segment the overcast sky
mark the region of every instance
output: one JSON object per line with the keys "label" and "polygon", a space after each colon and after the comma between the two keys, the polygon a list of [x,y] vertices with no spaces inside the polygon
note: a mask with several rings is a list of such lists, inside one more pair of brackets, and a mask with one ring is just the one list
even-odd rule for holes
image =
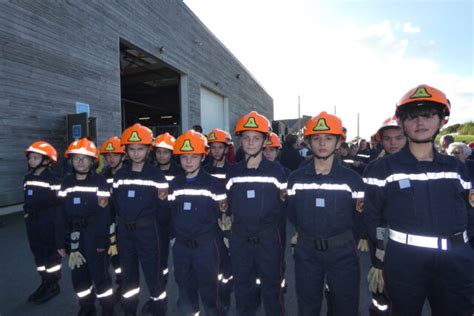
{"label": "overcast sky", "polygon": [[334,105],[349,133],[349,139],[356,136],[356,116],[360,112],[360,135],[367,138],[376,131],[383,120],[394,114],[395,104],[404,93],[418,84],[424,83],[438,88],[446,93],[452,104],[452,115],[448,125],[474,120],[474,69],[473,32],[474,0],[444,1],[377,1],[295,0],[289,1],[265,0],[184,0],[191,9],[256,78],[273,98],[275,119],[297,118],[297,95],[301,96],[301,113],[315,117],[321,111],[334,112]]}

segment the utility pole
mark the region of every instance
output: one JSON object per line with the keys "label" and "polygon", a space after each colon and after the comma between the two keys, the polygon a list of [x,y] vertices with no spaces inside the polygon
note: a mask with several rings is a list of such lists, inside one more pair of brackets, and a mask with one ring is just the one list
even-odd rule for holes
{"label": "utility pole", "polygon": [[334,114],[336,117],[337,113],[337,108],[335,104],[334,106]]}
{"label": "utility pole", "polygon": [[297,134],[299,134],[301,129],[300,111],[300,95],[298,95],[298,130]]}
{"label": "utility pole", "polygon": [[357,138],[359,138],[359,130],[360,116],[358,111],[357,116]]}

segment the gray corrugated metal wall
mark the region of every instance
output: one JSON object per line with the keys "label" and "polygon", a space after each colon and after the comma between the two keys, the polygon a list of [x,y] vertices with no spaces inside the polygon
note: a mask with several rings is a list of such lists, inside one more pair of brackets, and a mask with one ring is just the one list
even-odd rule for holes
{"label": "gray corrugated metal wall", "polygon": [[[22,178],[26,168],[22,150],[35,140],[43,139],[52,143],[62,155],[66,147],[65,116],[75,112],[75,101],[84,102],[91,104],[91,116],[97,117],[99,142],[112,135],[119,134],[121,127],[119,45],[121,38],[158,57],[187,76],[188,126],[200,121],[200,86],[207,86],[229,99],[231,127],[240,115],[255,109],[272,119],[273,113],[273,102],[271,98],[229,51],[207,30],[181,0],[117,1],[45,1],[23,0],[0,2],[0,206],[20,202],[22,198]],[[165,48],[163,54],[158,53],[160,46]]]}

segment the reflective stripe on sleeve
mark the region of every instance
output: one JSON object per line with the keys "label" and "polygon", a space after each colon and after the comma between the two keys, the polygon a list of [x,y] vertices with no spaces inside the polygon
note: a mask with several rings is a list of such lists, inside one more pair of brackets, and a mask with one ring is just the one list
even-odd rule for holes
{"label": "reflective stripe on sleeve", "polygon": [[40,181],[26,181],[24,184],[25,189],[28,186],[33,186],[47,188],[51,189],[53,191],[59,191],[61,186],[59,185],[53,185],[46,182]]}
{"label": "reflective stripe on sleeve", "polygon": [[122,294],[122,296],[126,299],[130,298],[138,294],[139,294],[140,290],[140,289],[141,288],[137,287]]}

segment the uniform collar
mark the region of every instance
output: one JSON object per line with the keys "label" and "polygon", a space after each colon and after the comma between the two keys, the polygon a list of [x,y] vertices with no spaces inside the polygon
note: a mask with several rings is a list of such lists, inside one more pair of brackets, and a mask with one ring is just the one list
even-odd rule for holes
{"label": "uniform collar", "polygon": [[[340,163],[337,159],[334,159],[333,162],[330,172],[326,176],[337,178],[340,174],[342,167]],[[324,175],[317,175],[314,166],[314,157],[309,163],[304,166],[304,170],[305,174],[319,177]]]}
{"label": "uniform collar", "polygon": [[267,169],[271,162],[268,160],[262,155],[262,159],[259,165],[256,169],[251,168],[247,168],[245,158],[241,161],[239,163],[235,164],[235,166],[243,170],[259,170],[259,171]]}
{"label": "uniform collar", "polygon": [[[398,153],[392,155],[398,155],[399,159],[400,159],[401,163],[408,164],[418,164],[419,162],[410,150],[409,147],[408,142],[403,149]],[[434,163],[443,164],[449,164],[449,162],[450,158],[448,156],[438,153],[434,146],[433,147],[434,157],[433,161]]]}

